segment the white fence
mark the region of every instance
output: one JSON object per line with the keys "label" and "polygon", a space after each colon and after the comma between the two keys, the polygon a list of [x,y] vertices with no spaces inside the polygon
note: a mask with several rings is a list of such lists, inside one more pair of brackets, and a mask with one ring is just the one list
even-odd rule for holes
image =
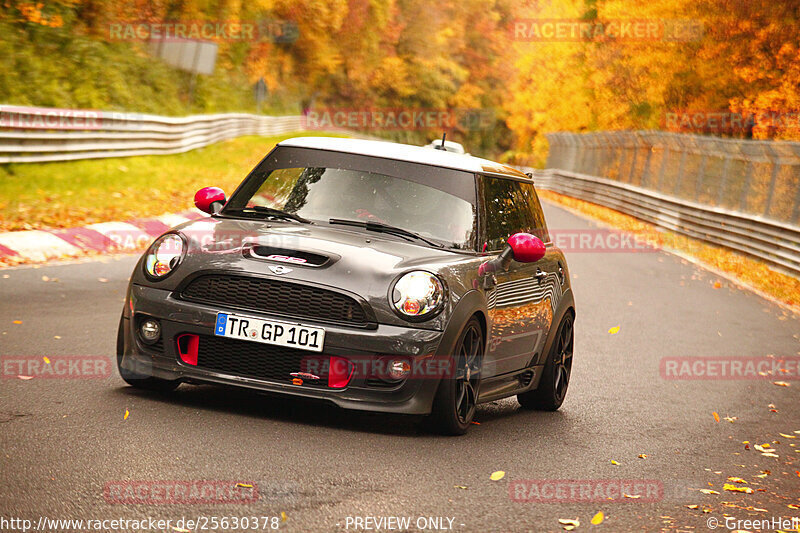
{"label": "white fence", "polygon": [[131,113],[10,106],[0,106],[0,163],[30,163],[99,158],[182,153],[221,141],[247,135],[275,135],[303,130],[303,116],[266,116],[238,113],[169,117]]}

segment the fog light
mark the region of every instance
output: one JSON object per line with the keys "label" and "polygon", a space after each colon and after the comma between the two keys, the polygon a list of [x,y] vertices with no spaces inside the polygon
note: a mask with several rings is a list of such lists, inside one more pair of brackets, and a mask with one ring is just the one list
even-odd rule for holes
{"label": "fog light", "polygon": [[141,322],[140,329],[140,333],[143,339],[144,340],[149,343],[154,343],[159,339],[160,335],[160,325],[158,321],[152,319],[148,319]]}
{"label": "fog light", "polygon": [[407,377],[410,372],[411,368],[410,364],[405,360],[397,359],[395,360],[390,360],[387,367],[387,375],[389,379],[398,381]]}

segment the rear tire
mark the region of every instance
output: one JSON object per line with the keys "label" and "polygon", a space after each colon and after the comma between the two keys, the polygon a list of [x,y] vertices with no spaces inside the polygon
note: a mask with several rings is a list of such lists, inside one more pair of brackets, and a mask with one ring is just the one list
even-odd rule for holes
{"label": "rear tire", "polygon": [[544,370],[537,389],[517,395],[518,401],[524,409],[533,410],[555,411],[559,409],[565,398],[571,373],[574,340],[573,319],[571,314],[567,314],[559,326],[559,330],[548,355]]}
{"label": "rear tire", "polygon": [[447,375],[442,377],[435,397],[429,421],[431,429],[444,435],[463,435],[468,429],[475,414],[477,397],[480,381],[480,371],[485,345],[483,332],[479,320],[473,316],[467,323],[461,333],[452,358],[453,369]]}
{"label": "rear tire", "polygon": [[124,351],[124,318],[121,316],[118,330],[117,343],[117,367],[120,375],[127,384],[136,388],[165,393],[173,391],[180,383],[180,381],[172,381],[139,374],[123,368],[122,362]]}

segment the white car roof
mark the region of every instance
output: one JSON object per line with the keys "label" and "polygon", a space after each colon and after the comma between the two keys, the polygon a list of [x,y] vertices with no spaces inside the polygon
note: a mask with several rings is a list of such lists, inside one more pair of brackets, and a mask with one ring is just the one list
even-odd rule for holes
{"label": "white car roof", "polygon": [[492,161],[471,156],[442,150],[433,150],[429,148],[385,141],[379,141],[347,138],[327,137],[296,137],[279,142],[277,146],[305,148],[340,152],[412,162],[476,173],[486,173],[503,174],[518,178],[528,178],[525,174],[518,170]]}

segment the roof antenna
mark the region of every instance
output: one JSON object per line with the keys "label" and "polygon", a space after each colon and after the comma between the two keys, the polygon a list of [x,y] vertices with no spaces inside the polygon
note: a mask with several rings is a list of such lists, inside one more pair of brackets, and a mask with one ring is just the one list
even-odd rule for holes
{"label": "roof antenna", "polygon": [[446,137],[446,130],[443,134],[441,145],[437,146],[434,147],[439,150],[444,150],[446,151],[445,145]]}

